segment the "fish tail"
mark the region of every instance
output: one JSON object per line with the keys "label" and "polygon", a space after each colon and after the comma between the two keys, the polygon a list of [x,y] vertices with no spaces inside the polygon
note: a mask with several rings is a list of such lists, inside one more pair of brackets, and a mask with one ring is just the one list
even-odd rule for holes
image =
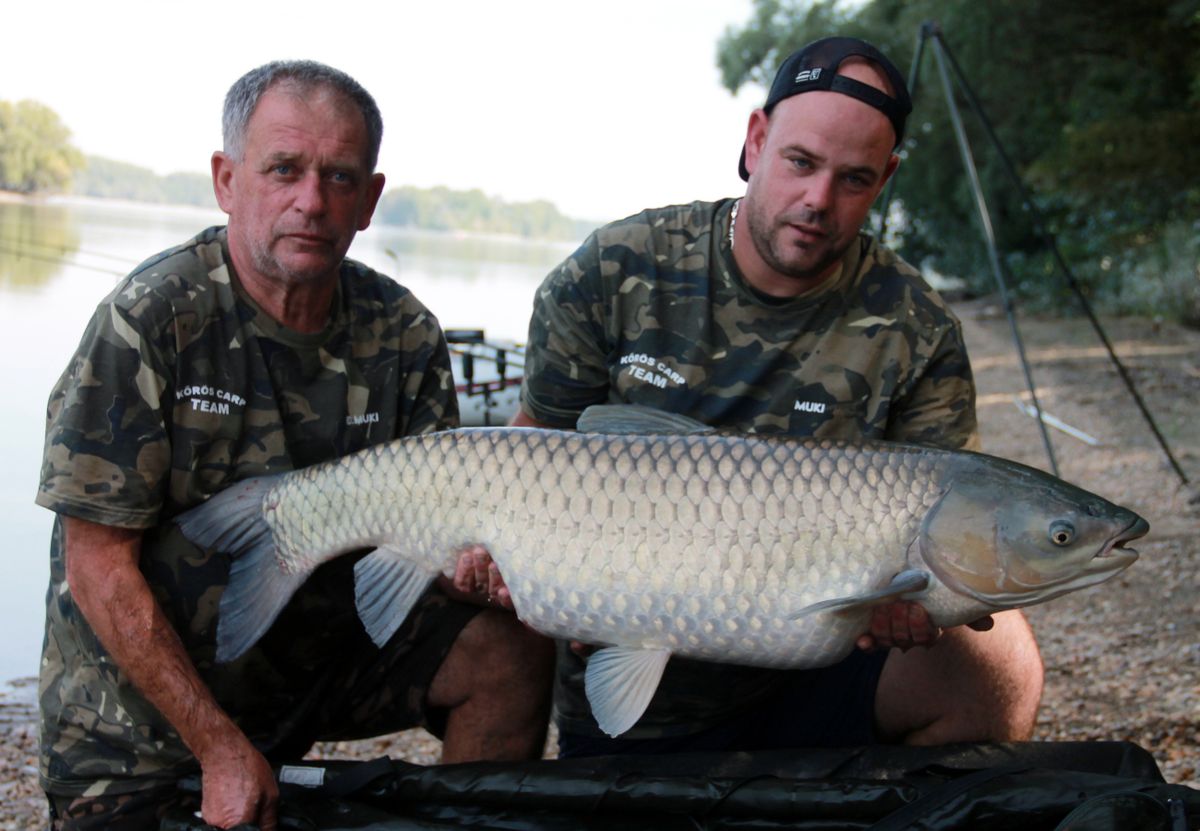
{"label": "fish tail", "polygon": [[266,632],[295,592],[309,576],[309,572],[288,573],[279,567],[274,534],[263,513],[263,500],[279,476],[264,476],[238,482],[175,518],[185,537],[203,548],[228,554],[232,559],[228,584],[220,600],[216,660],[222,663],[234,660],[248,650]]}

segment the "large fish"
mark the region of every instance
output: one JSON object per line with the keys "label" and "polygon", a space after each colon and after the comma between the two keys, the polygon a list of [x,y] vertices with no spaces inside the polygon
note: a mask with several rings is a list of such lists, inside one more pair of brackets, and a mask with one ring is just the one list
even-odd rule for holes
{"label": "large fish", "polygon": [[615,736],[630,728],[648,705],[670,655],[774,668],[830,665],[847,655],[866,628],[872,607],[901,598],[919,601],[940,626],[958,625],[996,611],[1038,603],[1109,579],[1137,559],[1123,544],[1148,532],[1147,521],[1120,506],[1029,467],[981,454],[888,443],[856,444],[720,433],[689,419],[635,407],[607,406],[588,409],[575,432],[522,428],[472,428],[401,439],[307,469],[238,483],[177,518],[186,536],[201,545],[233,555],[230,582],[220,601],[218,660],[230,660],[252,646],[316,566],[351,549],[377,548],[356,564],[356,601],[361,619],[375,642],[385,643],[438,573],[452,574],[461,545],[484,543],[507,581],[518,618],[547,635],[606,645],[590,657],[584,684],[600,728]]}

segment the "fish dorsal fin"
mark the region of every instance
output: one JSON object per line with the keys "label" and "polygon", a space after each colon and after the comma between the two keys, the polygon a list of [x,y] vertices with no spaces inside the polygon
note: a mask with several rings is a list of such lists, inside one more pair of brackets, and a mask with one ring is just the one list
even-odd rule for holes
{"label": "fish dorsal fin", "polygon": [[576,429],[581,432],[617,434],[684,434],[713,432],[714,428],[689,417],[640,405],[624,404],[609,405],[594,405],[585,409],[578,419]]}
{"label": "fish dorsal fin", "polygon": [[360,619],[375,644],[382,647],[400,626],[418,600],[425,593],[437,573],[421,567],[392,549],[380,547],[354,564],[356,605]]}
{"label": "fish dorsal fin", "polygon": [[621,647],[607,647],[599,650],[588,659],[585,680],[586,694],[599,727],[609,736],[616,737],[630,729],[645,711],[658,687],[662,674],[671,654],[668,650],[652,650]]}
{"label": "fish dorsal fin", "polygon": [[911,599],[904,596],[925,590],[929,586],[930,576],[923,570],[909,569],[900,572],[886,585],[874,591],[822,601],[809,605],[788,616],[792,620],[823,611],[859,611],[903,599]]}

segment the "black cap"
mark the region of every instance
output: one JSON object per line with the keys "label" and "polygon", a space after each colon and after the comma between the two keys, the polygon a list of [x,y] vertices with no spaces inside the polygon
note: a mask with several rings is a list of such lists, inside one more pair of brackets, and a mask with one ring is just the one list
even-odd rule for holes
{"label": "black cap", "polygon": [[[860,39],[848,37],[829,37],[812,42],[789,56],[782,64],[773,82],[763,108],[768,115],[780,101],[795,95],[818,90],[838,92],[857,99],[881,111],[891,121],[896,137],[894,146],[898,147],[902,139],[907,116],[911,113],[912,105],[904,78],[890,60],[872,45]],[[895,93],[893,98],[877,88],[836,73],[838,68],[849,57],[862,57],[882,69]],[[745,150],[744,146],[738,168],[741,178],[748,181],[749,175],[745,165]]]}

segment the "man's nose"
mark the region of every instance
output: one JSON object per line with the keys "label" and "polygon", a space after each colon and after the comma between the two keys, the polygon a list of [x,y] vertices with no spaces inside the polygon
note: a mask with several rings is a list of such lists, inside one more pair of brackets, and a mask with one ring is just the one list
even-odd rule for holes
{"label": "man's nose", "polygon": [[812,210],[818,212],[824,212],[830,207],[833,198],[834,178],[831,173],[822,172],[805,179],[806,188],[803,198],[803,204]]}
{"label": "man's nose", "polygon": [[307,215],[320,215],[324,213],[327,203],[323,179],[317,172],[311,172],[304,175],[297,183],[297,189],[293,205],[299,211]]}

